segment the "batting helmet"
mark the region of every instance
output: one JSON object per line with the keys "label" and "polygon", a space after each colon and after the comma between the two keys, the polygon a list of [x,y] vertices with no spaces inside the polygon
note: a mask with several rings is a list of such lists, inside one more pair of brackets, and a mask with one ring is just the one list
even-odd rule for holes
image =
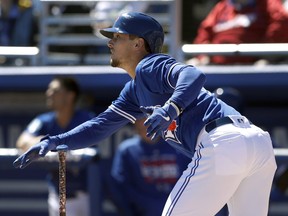
{"label": "batting helmet", "polygon": [[162,49],[164,38],[164,32],[162,26],[152,17],[142,13],[136,12],[129,12],[125,13],[118,17],[114,24],[111,28],[107,28],[100,30],[100,33],[106,37],[113,38],[113,33],[121,33],[135,35],[144,39],[148,44],[152,53],[160,53]]}

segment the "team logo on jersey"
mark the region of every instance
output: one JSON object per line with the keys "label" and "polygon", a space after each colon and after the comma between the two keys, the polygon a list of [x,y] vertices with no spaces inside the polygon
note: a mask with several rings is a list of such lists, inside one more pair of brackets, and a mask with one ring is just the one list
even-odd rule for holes
{"label": "team logo on jersey", "polygon": [[165,141],[170,140],[177,143],[181,144],[181,143],[178,138],[176,133],[178,126],[176,120],[173,120],[166,131],[164,133],[164,137]]}

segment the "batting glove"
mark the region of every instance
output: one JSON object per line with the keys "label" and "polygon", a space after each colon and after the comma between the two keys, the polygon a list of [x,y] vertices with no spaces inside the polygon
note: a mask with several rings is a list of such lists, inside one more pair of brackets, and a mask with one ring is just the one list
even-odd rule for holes
{"label": "batting glove", "polygon": [[140,108],[142,112],[146,114],[148,117],[146,121],[144,123],[145,126],[147,126],[147,132],[146,136],[151,137],[151,141],[152,140],[161,135],[161,133],[165,131],[169,126],[174,119],[180,114],[180,111],[178,107],[172,102],[167,102],[163,107],[159,106],[153,106],[145,107],[141,106]]}
{"label": "batting glove", "polygon": [[48,152],[52,150],[56,150],[56,139],[58,138],[52,138],[47,135],[48,136],[43,137],[38,144],[36,144],[29,149],[23,154],[16,159],[13,163],[14,167],[22,169],[26,167],[35,160],[41,157],[44,157]]}

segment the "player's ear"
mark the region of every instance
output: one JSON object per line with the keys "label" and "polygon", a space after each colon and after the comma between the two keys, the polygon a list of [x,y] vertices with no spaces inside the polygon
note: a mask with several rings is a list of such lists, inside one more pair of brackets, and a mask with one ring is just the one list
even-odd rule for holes
{"label": "player's ear", "polygon": [[143,38],[137,38],[135,45],[135,48],[140,48],[145,46],[145,43]]}

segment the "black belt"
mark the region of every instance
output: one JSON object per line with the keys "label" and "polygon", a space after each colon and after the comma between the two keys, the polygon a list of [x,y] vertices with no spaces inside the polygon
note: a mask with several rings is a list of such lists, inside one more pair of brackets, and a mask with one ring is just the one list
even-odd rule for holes
{"label": "black belt", "polygon": [[230,124],[234,122],[230,119],[230,118],[226,116],[226,117],[219,118],[212,121],[207,124],[206,123],[205,129],[207,133],[211,132],[214,129],[221,126],[226,124]]}

